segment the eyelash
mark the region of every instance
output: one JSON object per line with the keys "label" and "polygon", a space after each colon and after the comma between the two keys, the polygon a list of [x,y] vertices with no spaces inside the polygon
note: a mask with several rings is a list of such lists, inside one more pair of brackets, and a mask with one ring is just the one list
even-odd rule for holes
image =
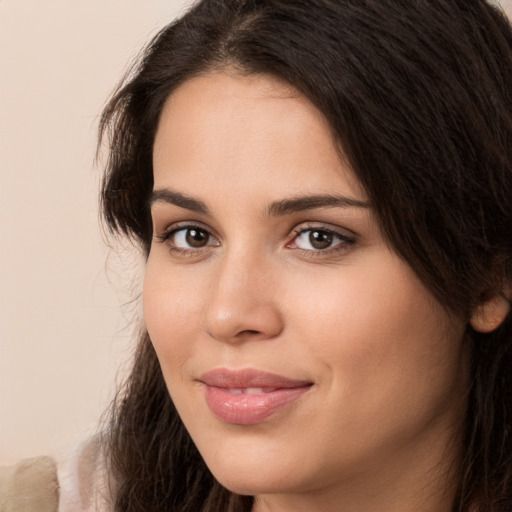
{"label": "eyelash", "polygon": [[[343,253],[349,250],[351,246],[356,243],[356,238],[352,237],[333,229],[324,226],[312,225],[308,225],[295,228],[292,232],[293,237],[290,242],[285,246],[291,249],[299,251],[311,257],[319,257]],[[300,236],[308,232],[312,233],[316,232],[328,235],[334,239],[335,237],[340,242],[333,246],[330,246],[324,249],[305,249],[298,247],[289,247],[291,243],[295,243]]]}
{"label": "eyelash", "polygon": [[193,249],[195,248],[184,248],[176,246],[173,242],[172,239],[175,235],[181,231],[198,230],[207,233],[209,238],[216,238],[211,234],[210,230],[198,224],[181,224],[170,228],[160,235],[156,235],[156,237],[160,243],[164,243],[168,245],[170,252],[182,256],[193,256],[199,254],[197,253],[213,246],[211,244],[204,247]]}
{"label": "eyelash", "polygon": [[[309,257],[318,257],[342,253],[348,251],[352,245],[356,244],[356,238],[342,233],[336,230],[322,226],[314,225],[303,225],[293,229],[291,234],[292,236],[290,241],[285,244],[288,249],[299,251]],[[196,256],[200,253],[212,247],[218,246],[220,244],[208,244],[203,247],[193,248],[185,248],[176,246],[172,239],[176,234],[182,231],[186,232],[194,229],[206,233],[209,238],[216,239],[209,229],[198,224],[181,224],[170,228],[160,235],[156,235],[157,240],[161,243],[167,244],[170,252],[182,256]],[[337,244],[323,249],[306,249],[299,247],[289,247],[292,243],[296,242],[298,238],[306,233],[315,231],[332,237],[338,240]]]}

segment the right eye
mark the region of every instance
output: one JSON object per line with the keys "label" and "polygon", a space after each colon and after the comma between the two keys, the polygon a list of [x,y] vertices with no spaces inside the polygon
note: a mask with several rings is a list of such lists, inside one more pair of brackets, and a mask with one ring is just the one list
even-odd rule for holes
{"label": "right eye", "polygon": [[165,242],[169,245],[171,250],[180,251],[192,251],[202,249],[209,246],[218,246],[219,244],[218,240],[205,228],[198,226],[181,226],[177,228],[171,229],[161,236],[159,237],[161,242]]}

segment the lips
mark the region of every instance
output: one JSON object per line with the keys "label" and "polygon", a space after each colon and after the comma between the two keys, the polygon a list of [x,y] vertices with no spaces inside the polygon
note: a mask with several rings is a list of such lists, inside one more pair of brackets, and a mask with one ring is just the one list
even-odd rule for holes
{"label": "lips", "polygon": [[251,425],[259,423],[296,401],[310,390],[313,383],[305,380],[297,380],[274,374],[251,369],[235,370],[222,368],[213,370],[202,375],[198,380],[204,384],[205,399],[208,406],[218,419],[227,423],[239,425]]}

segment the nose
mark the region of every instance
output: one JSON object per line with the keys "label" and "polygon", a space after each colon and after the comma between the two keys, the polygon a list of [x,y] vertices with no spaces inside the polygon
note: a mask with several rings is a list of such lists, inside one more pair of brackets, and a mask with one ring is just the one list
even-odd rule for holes
{"label": "nose", "polygon": [[269,265],[265,263],[264,258],[240,256],[219,262],[206,305],[203,323],[203,328],[212,339],[227,343],[238,343],[243,341],[272,339],[281,333],[284,325],[281,311],[277,301],[278,287]]}

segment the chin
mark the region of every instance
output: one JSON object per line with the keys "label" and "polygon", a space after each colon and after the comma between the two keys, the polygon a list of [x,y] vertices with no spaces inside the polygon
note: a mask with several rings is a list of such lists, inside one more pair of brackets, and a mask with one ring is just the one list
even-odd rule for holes
{"label": "chin", "polygon": [[297,464],[295,458],[287,459],[286,455],[276,450],[265,455],[265,448],[261,448],[251,455],[248,450],[241,450],[242,453],[233,452],[228,456],[221,457],[219,453],[205,460],[210,470],[219,483],[232,492],[242,495],[253,495],[275,494],[295,492],[315,487],[315,481],[314,468],[306,464]]}
{"label": "chin", "polygon": [[260,469],[259,471],[252,471],[245,473],[230,470],[224,471],[213,471],[214,476],[219,482],[222,485],[230,491],[237,494],[244,495],[253,495],[274,494],[292,491],[297,486],[293,485],[293,480],[289,478],[289,474],[279,474],[271,470]]}

